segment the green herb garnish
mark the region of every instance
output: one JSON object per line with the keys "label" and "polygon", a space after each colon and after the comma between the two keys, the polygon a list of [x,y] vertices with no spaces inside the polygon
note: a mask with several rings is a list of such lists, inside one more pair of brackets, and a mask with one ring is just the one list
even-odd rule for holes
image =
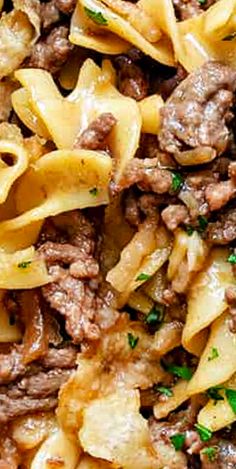
{"label": "green herb garnish", "polygon": [[180,174],[176,172],[172,172],[172,180],[171,189],[170,187],[171,192],[176,192],[180,190],[184,182],[183,178]]}
{"label": "green herb garnish", "polygon": [[194,425],[199,435],[201,440],[204,441],[204,442],[209,440],[212,436],[212,431],[200,424],[196,424]]}
{"label": "green herb garnish", "polygon": [[185,231],[186,231],[188,236],[191,236],[193,234],[194,230],[194,228],[190,225],[186,225],[185,227]]}
{"label": "green herb garnish", "polygon": [[98,192],[98,189],[95,187],[91,189],[90,188],[89,192],[91,195],[96,196],[97,196]]}
{"label": "green herb garnish", "polygon": [[183,433],[179,433],[170,437],[170,439],[176,451],[178,451],[182,449],[185,441],[185,434]]}
{"label": "green herb garnish", "polygon": [[128,335],[128,342],[131,349],[134,349],[136,347],[139,340],[139,337],[135,337],[132,333],[129,332]]}
{"label": "green herb garnish", "polygon": [[164,317],[164,308],[162,308],[158,309],[154,306],[147,315],[145,319],[146,324],[147,324],[150,326],[156,326],[160,325],[163,321]]}
{"label": "green herb garnish", "polygon": [[143,272],[141,273],[137,276],[136,281],[145,281],[149,280],[151,276],[150,275]]}
{"label": "green herb garnish", "polygon": [[230,406],[235,414],[236,414],[236,390],[230,389],[226,389],[225,392],[226,397]]}
{"label": "green herb garnish", "polygon": [[236,264],[236,254],[232,253],[232,255],[231,253],[227,259],[227,263],[228,262],[232,264]]}
{"label": "green herb garnish", "polygon": [[211,361],[219,357],[219,353],[217,348],[216,347],[212,347],[211,350],[210,355],[208,357],[208,361]]}
{"label": "green herb garnish", "polygon": [[200,5],[204,5],[206,2],[206,0],[198,0],[198,2]]}
{"label": "green herb garnish", "polygon": [[173,391],[168,387],[162,386],[154,386],[154,390],[159,392],[163,394],[168,397],[171,397],[173,395]]}
{"label": "green herb garnish", "polygon": [[108,24],[108,21],[103,15],[100,11],[95,11],[90,9],[86,7],[84,7],[84,10],[86,14],[91,20],[97,24],[105,26]]}
{"label": "green herb garnish", "polygon": [[18,268],[25,269],[33,262],[31,261],[24,261],[18,264]]}
{"label": "green herb garnish", "polygon": [[208,448],[204,448],[201,452],[202,454],[206,454],[210,462],[213,462],[215,460],[218,448],[216,447],[206,447]]}
{"label": "green herb garnish", "polygon": [[208,221],[205,216],[199,215],[198,218],[198,222],[199,226],[198,230],[200,233],[205,231],[207,227],[208,223]]}
{"label": "green herb garnish", "polygon": [[220,391],[224,389],[223,387],[219,386],[209,388],[206,392],[207,396],[215,401],[215,404],[218,401],[224,400],[224,398],[220,393]]}
{"label": "green herb garnish", "polygon": [[165,367],[167,371],[177,376],[178,377],[189,381],[192,377],[193,374],[190,368],[186,366],[179,366],[171,364],[172,365],[166,365]]}

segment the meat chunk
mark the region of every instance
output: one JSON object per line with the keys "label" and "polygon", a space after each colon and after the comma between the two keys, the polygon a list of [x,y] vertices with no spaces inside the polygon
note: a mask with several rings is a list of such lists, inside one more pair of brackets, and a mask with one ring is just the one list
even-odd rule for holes
{"label": "meat chunk", "polygon": [[150,159],[148,158],[142,160],[137,158],[133,158],[127,166],[119,184],[119,186],[113,189],[118,191],[131,186],[134,184],[138,184],[141,189],[146,192],[152,191],[158,194],[163,194],[169,191],[171,187],[172,183],[172,174],[170,171],[163,169],[159,169],[157,166],[157,159],[155,158]]}
{"label": "meat chunk", "polygon": [[49,28],[52,25],[59,21],[60,17],[60,14],[54,0],[44,3],[40,3],[40,15],[42,28],[45,29]]}
{"label": "meat chunk", "polygon": [[224,245],[229,243],[236,239],[236,209],[229,209],[219,216],[219,219],[215,222],[209,223],[207,231],[207,238],[211,243],[216,244]]}
{"label": "meat chunk", "polygon": [[54,28],[46,38],[39,41],[33,48],[31,56],[27,62],[27,66],[35,68],[41,68],[54,73],[60,69],[62,65],[66,62],[74,46],[69,42],[68,37],[68,30],[65,26],[60,26]]}
{"label": "meat chunk", "polygon": [[54,0],[55,2],[56,7],[63,13],[67,15],[71,14],[73,11],[76,5],[76,0]]}
{"label": "meat chunk", "polygon": [[183,205],[169,205],[162,211],[161,216],[164,222],[169,230],[174,231],[180,224],[189,222],[189,217],[187,208]]}
{"label": "meat chunk", "polygon": [[[62,384],[67,381],[71,373],[71,369],[52,369],[46,372],[41,371],[38,373],[29,377],[27,376],[21,379],[17,384],[17,395],[28,396],[34,398],[45,398],[55,394],[60,388]],[[11,398],[15,391],[13,387],[13,389],[9,389],[8,394]]]}
{"label": "meat chunk", "polygon": [[225,298],[229,306],[229,311],[231,315],[231,318],[229,322],[229,328],[231,332],[236,333],[236,287],[232,286],[227,288],[225,294]]}
{"label": "meat chunk", "polygon": [[221,208],[231,200],[236,194],[236,187],[231,180],[226,180],[228,181],[222,181],[218,183],[214,184],[210,184],[206,189],[205,194],[206,200],[208,203],[209,207],[211,211],[218,210]]}
{"label": "meat chunk", "polygon": [[171,77],[167,79],[162,81],[158,88],[158,91],[162,96],[165,101],[171,94],[178,85],[186,78],[187,74],[186,70],[179,64],[177,67],[176,73]]}
{"label": "meat chunk", "polygon": [[112,113],[107,112],[100,115],[83,131],[81,135],[77,137],[74,144],[74,148],[80,148],[92,150],[105,149],[106,143],[106,139],[110,133],[117,122],[115,118]]}
{"label": "meat chunk", "polygon": [[4,394],[0,394],[0,423],[5,424],[11,420],[17,417],[33,412],[47,411],[51,410],[57,406],[57,397],[50,397],[43,399],[34,399],[26,397],[18,399],[14,399],[7,396],[6,391]]}
{"label": "meat chunk", "polygon": [[182,151],[188,148],[194,148],[206,146],[213,148],[220,154],[226,149],[229,137],[229,131],[226,124],[231,120],[232,116],[230,110],[233,103],[233,93],[236,88],[236,71],[223,64],[211,61],[206,63],[200,68],[192,73],[184,80],[180,84],[174,91],[164,107],[161,110],[161,116],[162,120],[159,136],[160,145],[163,150],[174,154]]}
{"label": "meat chunk", "polygon": [[170,469],[188,469],[187,458],[181,450],[177,452],[171,442],[169,437],[177,433],[177,429],[171,429],[169,425],[165,422],[161,423],[157,422],[154,418],[149,420],[149,425],[151,440],[155,450],[159,458],[160,466],[167,467]]}
{"label": "meat chunk", "polygon": [[20,455],[15,443],[14,442],[9,435],[9,432],[7,427],[3,428],[2,426],[1,428],[0,443],[0,469],[18,469],[21,459]]}
{"label": "meat chunk", "polygon": [[177,15],[180,20],[185,20],[193,17],[198,15],[202,12],[198,0],[173,0],[173,2]]}
{"label": "meat chunk", "polygon": [[137,101],[139,101],[146,97],[148,92],[148,81],[144,73],[141,68],[132,60],[132,58],[124,55],[120,55],[115,60],[115,64],[118,69],[118,88],[121,93],[134,99]]}

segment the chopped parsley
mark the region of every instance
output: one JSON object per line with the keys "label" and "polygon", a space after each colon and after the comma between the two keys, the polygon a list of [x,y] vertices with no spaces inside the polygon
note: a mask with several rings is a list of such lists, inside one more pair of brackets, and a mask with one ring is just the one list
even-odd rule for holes
{"label": "chopped parsley", "polygon": [[147,315],[145,319],[146,324],[150,326],[158,326],[163,322],[164,316],[164,308],[162,308],[158,309],[154,306]]}
{"label": "chopped parsley", "polygon": [[208,222],[207,218],[201,215],[199,215],[198,218],[198,222],[199,226],[198,230],[200,233],[204,232],[207,227],[208,223]]}
{"label": "chopped parsley", "polygon": [[206,447],[208,448],[204,448],[201,452],[202,454],[206,454],[208,458],[209,461],[212,462],[215,460],[217,453],[217,447]]}
{"label": "chopped parsley", "polygon": [[236,254],[232,253],[233,254],[230,254],[227,260],[228,262],[232,264],[236,264]]}
{"label": "chopped parsley", "polygon": [[179,366],[172,364],[170,365],[165,365],[166,370],[171,373],[178,377],[188,381],[191,379],[193,374],[190,368],[186,366]]}
{"label": "chopped parsley", "polygon": [[173,395],[173,391],[168,387],[162,386],[154,386],[154,390],[160,392],[160,393],[166,395],[164,396],[171,397]]}
{"label": "chopped parsley", "polygon": [[182,449],[185,442],[185,433],[179,433],[170,437],[170,439],[176,451],[178,451]]}
{"label": "chopped parsley", "polygon": [[143,272],[141,273],[137,276],[136,281],[145,281],[149,280],[151,276],[150,275]]}
{"label": "chopped parsley", "polygon": [[91,195],[96,196],[97,196],[98,192],[98,189],[95,187],[91,189],[90,188],[89,192]]}
{"label": "chopped parsley", "polygon": [[198,0],[198,2],[200,5],[204,5],[206,2],[206,0]]}
{"label": "chopped parsley", "polygon": [[172,172],[172,182],[170,190],[175,193],[176,192],[180,190],[184,182],[183,177],[177,172]]}
{"label": "chopped parsley", "polygon": [[233,33],[229,35],[228,35],[221,40],[225,41],[230,41],[234,39],[235,39],[236,35],[236,32]]}
{"label": "chopped parsley", "polygon": [[86,7],[84,7],[84,10],[86,14],[91,20],[97,24],[105,26],[108,24],[108,20],[105,18],[101,12],[92,10]]}
{"label": "chopped parsley", "polygon": [[185,228],[185,230],[188,236],[191,236],[193,234],[194,230],[194,228],[190,225],[186,225]]}
{"label": "chopped parsley", "polygon": [[194,425],[200,437],[201,441],[205,442],[209,440],[212,436],[212,431],[209,429],[200,424],[196,424]]}
{"label": "chopped parsley", "polygon": [[224,398],[220,393],[220,391],[224,389],[224,388],[220,386],[216,386],[208,389],[206,393],[208,397],[214,400],[216,404],[217,400],[218,401],[224,400]]}
{"label": "chopped parsley", "polygon": [[211,361],[219,357],[219,353],[217,348],[216,347],[212,347],[211,350],[210,355],[208,357],[208,361]]}
{"label": "chopped parsley", "polygon": [[134,349],[136,347],[139,340],[139,337],[135,337],[132,333],[129,332],[128,335],[128,342],[131,349]]}
{"label": "chopped parsley", "polygon": [[226,389],[225,392],[226,397],[230,406],[235,414],[236,414],[236,390],[230,389]]}
{"label": "chopped parsley", "polygon": [[31,261],[24,261],[18,264],[18,268],[25,269],[33,262]]}

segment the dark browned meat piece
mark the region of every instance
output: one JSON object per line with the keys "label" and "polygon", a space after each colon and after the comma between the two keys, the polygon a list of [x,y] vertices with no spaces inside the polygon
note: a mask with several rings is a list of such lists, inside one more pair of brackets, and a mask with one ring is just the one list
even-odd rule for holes
{"label": "dark browned meat piece", "polygon": [[185,223],[189,223],[189,216],[187,208],[183,205],[169,205],[162,211],[161,216],[164,222],[169,230],[174,231],[180,224]]}
{"label": "dark browned meat piece", "polygon": [[72,13],[76,5],[76,0],[54,0],[57,7],[62,13],[67,14],[67,15]]}
{"label": "dark browned meat piece", "polygon": [[[60,388],[62,384],[67,381],[71,373],[71,369],[64,369],[62,370],[57,368],[44,372],[42,371],[34,375],[28,377],[24,377],[21,381],[17,383],[17,395],[28,396],[34,398],[45,398],[55,394]],[[9,389],[8,393],[9,397],[14,397],[14,387],[13,389]]]}
{"label": "dark browned meat piece", "polygon": [[220,440],[215,446],[216,450],[215,457],[212,462],[207,455],[202,452],[200,457],[201,461],[201,469],[235,469],[236,465],[236,446],[232,443],[228,441]]}
{"label": "dark browned meat piece", "polygon": [[114,191],[119,191],[123,189],[131,186],[134,184],[138,184],[141,189],[148,192],[151,191],[160,194],[166,193],[170,190],[172,183],[172,174],[170,171],[163,169],[159,169],[157,166],[158,162],[157,158],[148,159],[150,158],[143,159],[134,158],[127,166],[118,187],[114,187]]}
{"label": "dark browned meat piece", "polygon": [[107,112],[100,115],[93,121],[89,125],[82,133],[81,135],[77,137],[74,144],[73,148],[81,148],[91,150],[105,149],[106,145],[106,139],[109,135],[115,125],[117,121],[115,117],[111,113]]}
{"label": "dark browned meat piece", "polygon": [[21,458],[17,448],[15,444],[9,435],[9,431],[7,427],[3,428],[1,425],[0,446],[0,469],[18,469],[21,461]]}
{"label": "dark browned meat piece", "polygon": [[33,412],[47,411],[51,410],[57,406],[57,397],[51,397],[43,399],[34,399],[26,397],[18,399],[13,399],[7,396],[7,395],[4,391],[4,394],[0,394],[0,423],[4,424],[13,419],[20,416]]}
{"label": "dark browned meat piece", "polygon": [[230,209],[219,215],[219,219],[215,222],[209,223],[207,231],[207,238],[211,243],[216,244],[224,245],[229,243],[236,239],[236,209]]}
{"label": "dark browned meat piece", "polygon": [[29,59],[26,64],[29,67],[37,68],[41,68],[50,71],[52,74],[59,70],[61,66],[65,63],[69,56],[74,46],[69,42],[68,37],[68,29],[62,25],[58,27],[54,28],[46,38],[39,41],[34,47],[31,55]]}
{"label": "dark browned meat piece", "polygon": [[229,131],[226,124],[231,120],[232,116],[230,110],[233,103],[233,93],[236,88],[236,71],[225,65],[215,62],[208,62],[191,74],[184,80],[180,84],[173,92],[166,104],[161,110],[161,115],[162,121],[159,136],[160,147],[164,150],[173,154],[191,148],[206,146],[214,148],[220,155],[226,148],[229,137]]}
{"label": "dark browned meat piece", "polygon": [[226,180],[228,181],[223,181],[207,186],[205,193],[206,200],[208,204],[211,211],[218,210],[220,209],[230,201],[236,194],[236,187],[232,180]]}
{"label": "dark browned meat piece", "polygon": [[213,4],[214,4],[216,0],[208,0],[204,1],[201,3],[197,0],[173,0],[173,2],[177,15],[180,20],[185,20],[193,17],[198,15],[202,13],[202,9],[206,10],[207,9]]}
{"label": "dark browned meat piece", "polygon": [[50,348],[48,351],[46,356],[42,358],[40,362],[44,368],[62,368],[60,369],[67,368],[71,368],[75,367],[77,351],[75,347],[71,346],[67,346],[67,347],[57,349],[55,348]]}
{"label": "dark browned meat piece", "polygon": [[186,70],[179,64],[177,68],[176,72],[174,76],[168,79],[161,82],[158,88],[158,91],[162,96],[165,101],[171,94],[178,85],[186,78],[187,74]]}
{"label": "dark browned meat piece", "polygon": [[59,21],[60,17],[60,14],[54,0],[44,3],[40,3],[40,13],[42,28],[45,29],[49,28],[52,25]]}
{"label": "dark browned meat piece", "polygon": [[148,93],[148,81],[144,73],[140,67],[129,57],[124,55],[120,55],[115,59],[115,63],[118,68],[118,88],[121,93],[134,99],[137,101],[139,101],[146,97]]}

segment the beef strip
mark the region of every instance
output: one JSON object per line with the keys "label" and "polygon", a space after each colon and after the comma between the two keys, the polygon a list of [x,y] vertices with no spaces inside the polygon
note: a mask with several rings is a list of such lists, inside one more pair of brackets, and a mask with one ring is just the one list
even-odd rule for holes
{"label": "beef strip", "polygon": [[3,394],[0,393],[0,423],[5,424],[11,420],[17,417],[33,412],[48,411],[54,409],[57,405],[57,397],[51,397],[40,399],[41,398],[35,399],[26,397],[17,399],[13,399],[7,396],[6,390],[3,390]]}
{"label": "beef strip", "polygon": [[226,124],[232,119],[232,115],[230,111],[233,101],[233,93],[236,88],[236,71],[232,69],[228,66],[217,62],[210,61],[192,73],[175,89],[165,105],[161,110],[161,127],[159,135],[159,140],[161,149],[174,154],[190,148],[194,148],[207,146],[216,149],[218,154],[222,153],[226,148],[229,137],[229,131]]}
{"label": "beef strip", "polygon": [[56,73],[67,60],[74,46],[69,42],[68,37],[68,29],[64,26],[59,26],[55,27],[45,39],[40,39],[33,48],[30,58],[26,62],[26,67],[41,68],[48,71],[51,73]]}
{"label": "beef strip", "polygon": [[236,287],[232,286],[231,286],[227,288],[225,294],[225,298],[229,306],[229,310],[231,317],[230,321],[229,322],[229,330],[234,333],[236,333]]}
{"label": "beef strip", "polygon": [[73,146],[74,149],[80,148],[92,150],[96,150],[100,149],[104,150],[106,147],[106,139],[109,135],[115,125],[117,121],[111,112],[107,112],[99,115],[95,120],[91,122],[88,126],[76,139]]}
{"label": "beef strip", "polygon": [[231,208],[226,210],[225,209],[225,213],[219,214],[217,221],[209,223],[206,235],[207,240],[214,244],[226,245],[233,241],[236,237],[236,209]]}
{"label": "beef strip", "polygon": [[118,70],[118,88],[121,93],[134,99],[137,101],[139,101],[146,97],[148,92],[148,81],[144,73],[139,65],[132,60],[132,56],[121,55],[115,58],[115,65]]}

